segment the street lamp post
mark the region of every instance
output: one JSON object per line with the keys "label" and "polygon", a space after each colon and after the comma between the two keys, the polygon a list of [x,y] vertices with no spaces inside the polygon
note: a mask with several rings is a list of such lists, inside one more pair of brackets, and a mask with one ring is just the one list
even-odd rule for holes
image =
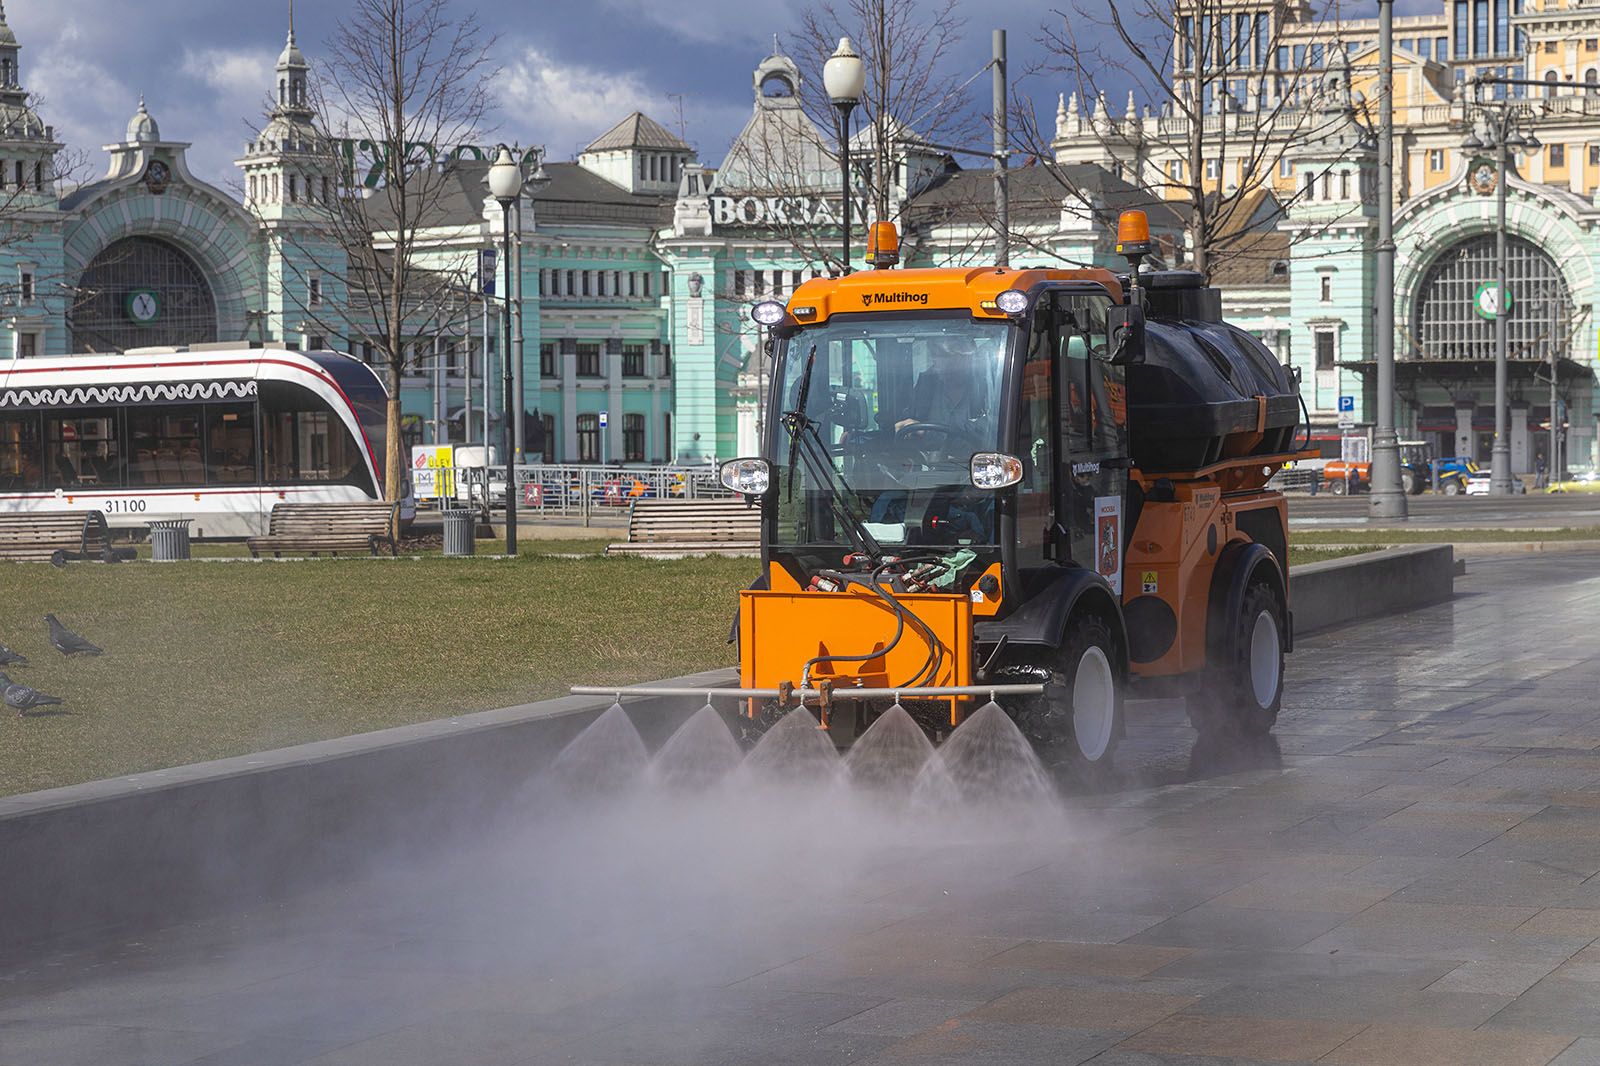
{"label": "street lamp post", "polygon": [[504,423],[502,430],[506,487],[506,550],[508,555],[515,556],[517,552],[516,456],[514,447],[513,386],[513,317],[509,305],[513,290],[512,219],[512,206],[520,199],[524,178],[520,165],[504,144],[498,146],[496,159],[489,169],[488,182],[490,193],[502,206],[505,277],[505,295],[508,305],[504,319],[504,340],[502,348],[502,381],[504,405]]}
{"label": "street lamp post", "polygon": [[1375,288],[1377,405],[1372,455],[1370,511],[1373,517],[1400,521],[1408,518],[1408,503],[1402,480],[1395,416],[1394,287],[1395,242],[1393,235],[1393,0],[1379,0],[1380,60],[1379,86],[1380,124],[1378,143],[1378,232]]}
{"label": "street lamp post", "polygon": [[1508,316],[1510,301],[1507,285],[1507,179],[1510,150],[1531,150],[1540,146],[1532,135],[1525,136],[1519,131],[1517,110],[1508,106],[1496,114],[1486,109],[1481,112],[1488,142],[1472,131],[1464,141],[1463,147],[1471,152],[1493,146],[1496,152],[1496,278],[1494,313],[1496,346],[1495,359],[1495,429],[1491,455],[1490,495],[1511,495],[1512,489],[1508,425]]}
{"label": "street lamp post", "polygon": [[850,234],[852,218],[852,204],[850,184],[850,167],[849,124],[850,114],[859,103],[865,84],[865,65],[848,37],[844,37],[823,67],[824,89],[840,115],[839,127],[842,195],[842,244],[841,275],[850,272]]}

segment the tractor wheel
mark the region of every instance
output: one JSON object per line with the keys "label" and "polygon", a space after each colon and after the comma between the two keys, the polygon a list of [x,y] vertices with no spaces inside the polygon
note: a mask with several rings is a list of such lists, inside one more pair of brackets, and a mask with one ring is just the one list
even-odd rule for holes
{"label": "tractor wheel", "polygon": [[1463,490],[1462,482],[1456,478],[1451,478],[1444,483],[1443,492],[1446,496],[1457,496],[1462,494]]}
{"label": "tractor wheel", "polygon": [[1341,478],[1336,478],[1331,480],[1327,484],[1327,491],[1336,496],[1342,496],[1346,494],[1348,486],[1345,480]]}
{"label": "tractor wheel", "polygon": [[1268,733],[1276,722],[1281,706],[1284,683],[1284,622],[1282,605],[1272,587],[1259,581],[1246,590],[1234,637],[1232,656],[1228,661],[1212,664],[1201,679],[1202,690],[1185,700],[1192,725],[1203,734],[1227,732],[1256,737]]}
{"label": "tractor wheel", "polygon": [[1402,471],[1402,485],[1403,493],[1407,495],[1415,495],[1421,492],[1421,485],[1415,474],[1410,471]]}
{"label": "tractor wheel", "polygon": [[1108,623],[1095,615],[1080,615],[1069,622],[1060,648],[1020,651],[996,672],[997,678],[1019,683],[1042,682],[1047,686],[1043,695],[1016,699],[1014,718],[1046,763],[1079,771],[1108,768],[1124,731],[1123,712],[1124,675],[1117,642]]}

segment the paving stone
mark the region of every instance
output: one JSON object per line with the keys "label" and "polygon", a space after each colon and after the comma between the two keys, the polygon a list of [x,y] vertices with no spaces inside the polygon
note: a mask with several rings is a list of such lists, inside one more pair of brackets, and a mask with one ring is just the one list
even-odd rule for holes
{"label": "paving stone", "polygon": [[919,1066],[1015,1066],[1020,1063],[1047,1062],[1054,1066],[1072,1066],[1089,1061],[1116,1042],[1122,1034],[1052,1028],[1024,1024],[1010,1025],[962,1018],[895,1043],[862,1062],[876,1065],[915,1063]]}
{"label": "paving stone", "polygon": [[1190,910],[1132,937],[1132,942],[1185,947],[1291,949],[1307,943],[1349,918],[1343,913],[1303,912],[1205,905]]}
{"label": "paving stone", "polygon": [[1061,943],[1057,942],[1026,942],[985,960],[986,965],[1035,970],[1067,970],[1090,975],[1142,976],[1192,954],[1188,949],[1158,947],[1132,944]]}
{"label": "paving stone", "polygon": [[1337,1047],[1321,1062],[1354,1066],[1542,1066],[1572,1043],[1572,1036],[1495,1033],[1464,1029],[1418,1028],[1404,1026],[1374,1025]]}
{"label": "paving stone", "polygon": [[1551,973],[1558,964],[1550,960],[1530,963],[1475,961],[1459,966],[1428,987],[1430,991],[1450,991],[1516,997]]}
{"label": "paving stone", "polygon": [[1128,1038],[1117,1045],[1119,1050],[1148,1051],[1244,1058],[1282,1062],[1312,1062],[1321,1058],[1364,1029],[1365,1024],[1223,1016],[1178,1014]]}
{"label": "paving stone", "polygon": [[1486,1023],[1486,1028],[1505,1028],[1543,1032],[1562,1032],[1577,1036],[1600,1037],[1600,996],[1594,983],[1566,979],[1553,974],[1534,985]]}
{"label": "paving stone", "polygon": [[974,1020],[1007,1024],[1029,1024],[1081,1029],[1136,1031],[1194,1004],[1199,997],[1106,991],[1094,989],[1042,988],[1021,988],[975,1009],[967,1016]]}
{"label": "paving stone", "polygon": [[917,998],[902,998],[883,1003],[839,1021],[828,1027],[826,1032],[843,1032],[890,1037],[906,1037],[947,1023],[982,1005],[978,1001]]}
{"label": "paving stone", "polygon": [[1549,1066],[1600,1066],[1600,1038],[1584,1037],[1575,1041],[1564,1051],[1550,1062]]}

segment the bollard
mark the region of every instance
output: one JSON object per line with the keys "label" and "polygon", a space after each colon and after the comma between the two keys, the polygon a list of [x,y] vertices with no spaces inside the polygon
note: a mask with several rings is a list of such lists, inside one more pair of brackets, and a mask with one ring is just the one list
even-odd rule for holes
{"label": "bollard", "polygon": [[475,555],[475,531],[474,514],[471,509],[447,509],[441,511],[443,526],[443,555],[453,557]]}
{"label": "bollard", "polygon": [[149,528],[152,546],[152,561],[183,561],[191,559],[189,526],[192,520],[184,519],[150,521]]}

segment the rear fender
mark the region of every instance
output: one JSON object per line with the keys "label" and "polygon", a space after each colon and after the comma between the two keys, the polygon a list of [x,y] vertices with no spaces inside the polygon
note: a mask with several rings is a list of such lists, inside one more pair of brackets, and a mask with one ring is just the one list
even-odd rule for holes
{"label": "rear fender", "polygon": [[1236,650],[1234,646],[1238,638],[1238,629],[1234,622],[1239,616],[1248,586],[1261,579],[1272,588],[1284,613],[1285,629],[1285,652],[1292,651],[1292,631],[1283,572],[1271,551],[1261,544],[1233,541],[1224,548],[1213,573],[1207,613],[1207,663],[1229,662]]}
{"label": "rear fender", "polygon": [[1124,621],[1117,597],[1104,577],[1092,570],[1079,567],[1066,570],[1003,619],[986,619],[975,623],[975,636],[978,643],[993,645],[1003,638],[1010,644],[1061,647],[1068,620],[1080,609],[1093,606],[1108,618],[1124,657],[1128,646]]}

